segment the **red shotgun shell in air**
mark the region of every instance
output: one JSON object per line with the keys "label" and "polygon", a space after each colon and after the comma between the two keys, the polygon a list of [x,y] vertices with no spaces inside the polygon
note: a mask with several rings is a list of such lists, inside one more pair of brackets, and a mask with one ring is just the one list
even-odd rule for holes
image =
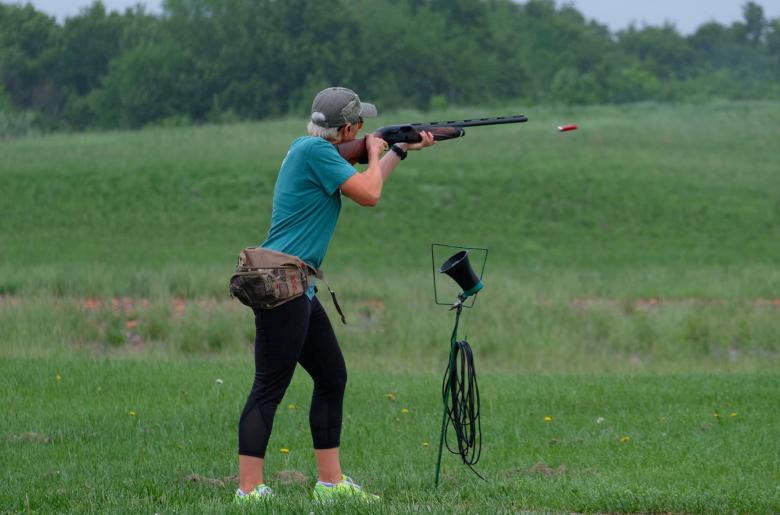
{"label": "red shotgun shell in air", "polygon": [[565,132],[574,130],[578,129],[576,124],[570,124],[568,125],[563,125],[558,127],[558,131],[561,132]]}

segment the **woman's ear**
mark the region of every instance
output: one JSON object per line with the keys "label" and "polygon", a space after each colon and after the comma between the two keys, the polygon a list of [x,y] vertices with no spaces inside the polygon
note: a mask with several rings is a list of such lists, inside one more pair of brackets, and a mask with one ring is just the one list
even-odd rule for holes
{"label": "woman's ear", "polygon": [[[350,136],[352,136],[351,132],[355,126],[355,124],[347,123],[339,130],[339,134],[342,139],[342,140],[350,138]],[[357,131],[356,130],[354,135],[356,135]]]}

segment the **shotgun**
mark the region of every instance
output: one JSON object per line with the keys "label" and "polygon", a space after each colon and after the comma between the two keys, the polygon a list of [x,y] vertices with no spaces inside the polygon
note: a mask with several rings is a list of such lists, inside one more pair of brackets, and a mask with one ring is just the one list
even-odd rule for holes
{"label": "shotgun", "polygon": [[[528,118],[522,115],[472,119],[457,121],[422,123],[414,123],[385,126],[375,131],[374,136],[382,138],[390,145],[397,143],[419,143],[422,139],[420,131],[432,132],[435,141],[454,139],[465,135],[464,127],[471,127],[526,122]],[[368,162],[368,156],[364,137],[336,145],[341,156],[351,164],[364,164]]]}

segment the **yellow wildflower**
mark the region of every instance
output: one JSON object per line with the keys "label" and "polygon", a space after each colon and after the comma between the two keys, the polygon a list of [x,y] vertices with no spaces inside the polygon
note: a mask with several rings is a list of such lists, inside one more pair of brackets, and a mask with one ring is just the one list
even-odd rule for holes
{"label": "yellow wildflower", "polygon": [[388,400],[392,401],[396,401],[396,396],[394,393],[390,392],[385,395]]}
{"label": "yellow wildflower", "polygon": [[289,454],[290,450],[287,448],[280,448],[280,452],[283,454]]}
{"label": "yellow wildflower", "polygon": [[620,442],[623,443],[628,443],[626,442],[630,441],[630,437],[628,436],[624,436],[620,438]]}
{"label": "yellow wildflower", "polygon": [[61,381],[62,379],[62,377],[59,372],[57,372],[55,377],[56,381]]}
{"label": "yellow wildflower", "polygon": [[728,415],[731,417],[736,417],[737,415],[737,413],[735,412],[733,412]]}
{"label": "yellow wildflower", "polygon": [[544,422],[548,423],[552,422],[553,418],[550,416],[544,416]]}
{"label": "yellow wildflower", "polygon": [[427,448],[429,446],[429,442],[425,441],[423,442],[422,443],[422,447]]}
{"label": "yellow wildflower", "polygon": [[409,409],[405,408],[402,408],[401,413],[405,414],[409,414]]}
{"label": "yellow wildflower", "polygon": [[288,410],[294,410],[296,409],[296,405],[292,403],[291,403],[287,405]]}
{"label": "yellow wildflower", "polygon": [[128,412],[128,414],[130,417],[134,417],[136,416],[136,412],[131,410],[131,411]]}

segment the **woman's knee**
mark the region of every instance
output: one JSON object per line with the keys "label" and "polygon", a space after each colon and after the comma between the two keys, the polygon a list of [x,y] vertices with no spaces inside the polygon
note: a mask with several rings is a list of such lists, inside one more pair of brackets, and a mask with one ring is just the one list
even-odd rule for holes
{"label": "woman's knee", "polygon": [[346,368],[343,368],[337,375],[337,382],[343,392],[344,388],[345,389],[347,382],[347,373]]}
{"label": "woman's knee", "polygon": [[328,376],[315,380],[315,392],[320,394],[343,395],[346,387],[347,379],[347,374],[346,369],[331,372]]}

